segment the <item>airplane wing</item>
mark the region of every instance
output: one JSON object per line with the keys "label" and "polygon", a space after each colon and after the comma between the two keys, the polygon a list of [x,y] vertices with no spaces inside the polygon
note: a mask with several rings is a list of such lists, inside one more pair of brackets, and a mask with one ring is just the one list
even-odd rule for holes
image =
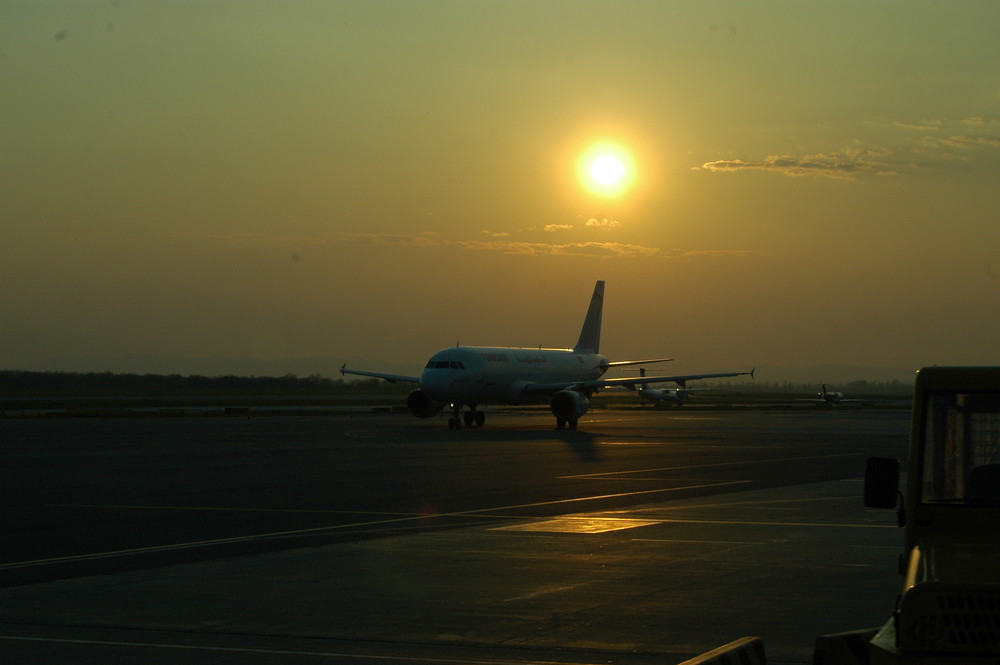
{"label": "airplane wing", "polygon": [[614,378],[575,382],[544,384],[527,384],[523,389],[525,393],[547,393],[570,389],[580,391],[594,391],[611,387],[629,387],[651,383],[675,382],[684,388],[686,381],[699,379],[731,377],[745,375],[754,376],[755,368],[747,372],[738,372],[661,376],[651,376],[628,378]]}
{"label": "airplane wing", "polygon": [[796,398],[796,401],[803,401],[822,404],[823,403],[838,405],[848,403],[864,402],[864,399],[857,399],[853,398],[849,399],[828,400],[820,398]]}
{"label": "airplane wing", "polygon": [[835,399],[813,398],[796,398],[796,401],[803,401],[821,403],[836,403],[840,404],[850,402],[862,402],[866,400],[859,398],[845,398]]}
{"label": "airplane wing", "polygon": [[601,366],[608,367],[616,367],[632,365],[645,364],[673,361],[673,358],[660,358],[662,359],[639,360],[613,361]]}
{"label": "airplane wing", "polygon": [[724,378],[745,375],[754,376],[755,368],[747,372],[736,372],[667,376],[649,376],[629,378],[617,378],[603,379],[585,383],[595,383],[604,384],[594,388],[617,386],[622,386],[626,387],[651,383],[659,383],[674,382],[682,387],[686,387],[685,383],[690,380],[714,378]]}
{"label": "airplane wing", "polygon": [[349,374],[377,378],[393,383],[399,382],[406,383],[412,383],[419,384],[419,378],[415,377],[382,373],[353,370],[348,370],[345,363],[340,370],[341,374],[345,375]]}

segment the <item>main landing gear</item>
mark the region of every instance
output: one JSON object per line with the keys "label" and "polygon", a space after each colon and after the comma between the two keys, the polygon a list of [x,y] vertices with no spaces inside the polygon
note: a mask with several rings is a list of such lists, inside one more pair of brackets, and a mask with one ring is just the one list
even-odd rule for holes
{"label": "main landing gear", "polygon": [[463,422],[466,427],[482,427],[485,422],[485,413],[480,412],[476,409],[476,405],[471,405],[470,410],[465,412],[462,418],[459,417],[461,413],[462,404],[452,404],[453,415],[448,419],[448,426],[450,430],[455,429],[461,429]]}
{"label": "main landing gear", "polygon": [[557,417],[556,420],[556,429],[561,430],[567,428],[570,430],[576,430],[578,422],[576,419],[569,419]]}

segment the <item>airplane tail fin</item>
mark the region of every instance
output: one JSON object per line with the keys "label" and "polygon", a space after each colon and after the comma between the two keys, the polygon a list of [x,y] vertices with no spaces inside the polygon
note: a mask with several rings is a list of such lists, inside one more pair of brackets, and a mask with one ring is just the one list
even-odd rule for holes
{"label": "airplane tail fin", "polygon": [[598,280],[596,284],[579,339],[573,350],[579,353],[590,353],[595,354],[599,353],[604,291],[605,284],[604,280]]}

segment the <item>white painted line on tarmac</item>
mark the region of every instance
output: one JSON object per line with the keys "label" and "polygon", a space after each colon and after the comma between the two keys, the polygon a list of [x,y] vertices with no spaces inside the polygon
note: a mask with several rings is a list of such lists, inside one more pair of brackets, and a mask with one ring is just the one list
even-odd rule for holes
{"label": "white painted line on tarmac", "polygon": [[757,541],[731,541],[709,540],[677,539],[636,538],[631,538],[632,542],[670,543],[699,544],[741,545],[773,545],[773,542]]}
{"label": "white painted line on tarmac", "polygon": [[381,655],[317,651],[193,645],[183,645],[166,643],[76,639],[31,637],[12,635],[0,635],[0,640],[42,643],[71,644],[87,646],[166,649],[268,655],[322,657],[352,661],[362,660],[369,661],[422,663],[496,665],[523,665],[523,660],[516,661],[497,659],[422,657],[399,655]]}
{"label": "white painted line on tarmac", "polygon": [[[714,483],[582,497],[446,513],[415,514],[392,518],[310,528],[190,542],[113,551],[0,564],[0,570],[11,570],[63,563],[80,562],[137,555],[177,551],[217,545],[241,543],[273,538],[332,532],[355,528],[360,528],[446,517],[478,516],[482,514],[517,509],[575,503],[615,498],[656,494],[691,489],[697,489],[747,483],[752,481],[728,481]],[[205,510],[197,508],[188,508],[192,510]],[[151,506],[145,508],[154,509],[158,507]]]}
{"label": "white painted line on tarmac", "polygon": [[646,495],[712,487],[752,483],[751,479],[710,483],[705,483],[680,487],[662,488],[629,492],[616,493],[586,497],[581,497],[501,507],[469,511],[458,513],[448,513],[442,516],[457,516],[475,513],[490,512],[551,505],[564,504],[594,500]]}
{"label": "white painted line on tarmac", "polygon": [[561,479],[601,478],[654,472],[720,467],[743,466],[758,464],[765,464],[794,461],[838,458],[862,456],[862,453],[848,453],[844,454],[838,454],[811,456],[775,458],[749,461],[729,462],[679,466],[604,472],[563,476],[557,477]]}
{"label": "white painted line on tarmac", "polygon": [[882,529],[889,529],[898,530],[897,525],[834,523],[800,522],[767,521],[733,520],[676,519],[669,519],[665,518],[657,520],[663,524],[677,523],[684,524],[703,524],[733,526],[777,526],[837,528]]}
{"label": "white painted line on tarmac", "polygon": [[183,511],[230,512],[275,513],[303,513],[357,515],[381,515],[412,516],[412,513],[380,511],[357,511],[335,510],[305,509],[246,508],[214,507],[146,505],[115,504],[45,504],[45,507],[60,508],[86,508],[109,509]]}
{"label": "white painted line on tarmac", "polygon": [[560,533],[593,534],[624,530],[659,524],[661,520],[647,520],[612,517],[586,516],[566,516],[551,519],[491,528],[495,531],[555,532]]}

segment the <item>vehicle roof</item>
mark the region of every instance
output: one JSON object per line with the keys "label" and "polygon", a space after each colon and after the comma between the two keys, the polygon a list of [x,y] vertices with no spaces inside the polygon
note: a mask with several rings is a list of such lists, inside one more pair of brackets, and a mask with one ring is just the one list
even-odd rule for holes
{"label": "vehicle roof", "polygon": [[1000,390],[1000,366],[931,366],[922,368],[917,373],[916,388],[921,389],[959,389],[982,390],[995,389]]}

